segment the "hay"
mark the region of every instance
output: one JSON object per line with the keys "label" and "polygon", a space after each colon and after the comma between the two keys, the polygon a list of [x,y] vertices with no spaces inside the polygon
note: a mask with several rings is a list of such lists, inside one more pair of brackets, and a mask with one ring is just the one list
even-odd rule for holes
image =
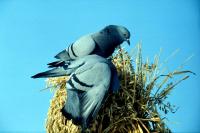
{"label": "hay", "polygon": [[[142,61],[141,45],[137,45],[137,47],[135,50],[136,56],[131,56],[121,48],[112,58],[112,60],[116,67],[121,81],[120,87],[120,91],[116,94],[110,94],[105,104],[99,112],[97,118],[93,121],[88,130],[89,132],[100,133],[112,133],[116,132],[123,133],[141,133],[148,132],[146,133],[155,132],[172,132],[167,127],[164,122],[164,118],[161,117],[159,112],[163,111],[166,115],[169,112],[175,112],[176,108],[168,102],[166,104],[165,100],[167,96],[176,85],[189,77],[186,73],[192,73],[189,71],[175,71],[165,75],[161,74],[159,68],[159,59],[157,55],[153,63],[149,63],[148,59],[144,64]],[[67,121],[60,111],[64,105],[66,98],[66,88],[65,84],[67,80],[67,77],[59,77],[57,78],[51,78],[47,80],[47,87],[53,88],[55,91],[54,96],[50,103],[50,109],[49,107],[46,123],[46,131],[49,133],[78,133],[82,130],[80,127],[73,124],[72,121]],[[169,79],[177,75],[184,75],[184,77],[177,81],[168,83]],[[134,65],[131,64],[134,62]]]}

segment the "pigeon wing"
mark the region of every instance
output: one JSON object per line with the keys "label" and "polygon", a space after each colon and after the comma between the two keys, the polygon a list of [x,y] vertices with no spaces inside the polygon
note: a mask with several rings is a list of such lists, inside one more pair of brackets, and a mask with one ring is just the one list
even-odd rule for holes
{"label": "pigeon wing", "polygon": [[62,51],[55,56],[55,58],[63,61],[69,61],[67,60],[77,59],[78,57],[82,57],[86,55],[88,55],[93,52],[94,48],[95,50],[95,44],[96,46],[95,42],[91,36],[92,35],[86,35],[80,38],[76,41],[75,42],[68,46],[68,48]]}
{"label": "pigeon wing", "polygon": [[[76,74],[72,74],[70,79],[67,84],[67,90],[69,91],[73,91],[79,93],[79,104],[75,104],[80,106],[78,107],[72,107],[75,108],[79,108],[78,111],[74,110],[74,111],[79,112],[80,110],[80,116],[84,127],[87,127],[88,123],[95,118],[98,112],[105,100],[105,97],[108,91],[110,85],[111,71],[109,65],[103,62],[98,62],[89,67],[88,68],[88,69],[83,71]],[[72,104],[70,103],[66,103],[65,108],[67,113],[71,114],[72,110],[68,110],[67,108],[67,104]]]}

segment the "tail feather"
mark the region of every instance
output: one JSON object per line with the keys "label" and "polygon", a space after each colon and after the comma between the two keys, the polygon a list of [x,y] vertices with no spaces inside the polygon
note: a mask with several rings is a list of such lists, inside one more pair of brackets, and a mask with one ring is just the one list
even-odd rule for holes
{"label": "tail feather", "polygon": [[64,61],[72,59],[69,57],[69,54],[67,50],[66,49],[62,51],[55,56],[56,59],[64,60]]}
{"label": "tail feather", "polygon": [[52,65],[57,64],[61,61],[53,61],[55,62],[51,62],[46,65]]}
{"label": "tail feather", "polygon": [[58,67],[66,65],[65,62],[66,61],[54,61],[56,62],[52,62],[48,64],[47,64],[49,68]]}
{"label": "tail feather", "polygon": [[39,73],[31,77],[32,78],[46,78],[53,77],[66,76],[66,70],[62,67],[58,67],[60,68],[54,68],[54,69]]}

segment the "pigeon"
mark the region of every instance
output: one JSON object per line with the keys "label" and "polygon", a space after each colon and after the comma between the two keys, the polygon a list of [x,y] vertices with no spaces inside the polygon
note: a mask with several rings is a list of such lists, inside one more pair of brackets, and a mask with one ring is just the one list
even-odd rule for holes
{"label": "pigeon", "polygon": [[96,54],[105,58],[111,56],[115,49],[116,48],[125,41],[130,45],[130,33],[128,29],[122,26],[114,25],[108,25],[98,32],[80,37],[80,38],[70,45],[69,44],[68,48],[62,51],[55,56],[55,58],[59,60],[52,62],[48,64],[50,68],[51,67],[56,67],[61,66],[67,63],[70,63],[71,60],[74,60],[80,57],[82,57],[86,55]]}
{"label": "pigeon", "polygon": [[31,77],[34,78],[44,78],[64,76],[68,76],[70,77],[66,84],[67,94],[67,99],[65,104],[61,111],[64,116],[68,119],[72,119],[72,122],[75,124],[81,125],[83,133],[87,129],[92,120],[94,120],[98,112],[102,106],[105,102],[108,96],[109,92],[114,93],[118,92],[120,85],[116,68],[113,63],[109,60],[100,56],[92,54],[94,55],[88,55],[77,59],[72,61],[70,65],[66,64],[61,67],[54,68],[45,72],[41,72]]}

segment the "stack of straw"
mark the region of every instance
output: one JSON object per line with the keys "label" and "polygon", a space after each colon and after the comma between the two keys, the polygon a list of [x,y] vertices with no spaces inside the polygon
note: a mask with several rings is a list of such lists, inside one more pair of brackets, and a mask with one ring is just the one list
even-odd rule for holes
{"label": "stack of straw", "polygon": [[[134,56],[130,56],[127,52],[121,49],[111,58],[116,67],[118,71],[119,77],[121,82],[120,87],[120,91],[116,94],[110,94],[106,102],[102,108],[99,112],[97,118],[93,121],[88,130],[88,132],[101,133],[112,133],[116,132],[123,133],[142,133],[146,132],[148,133],[153,132],[155,133],[160,132],[167,133],[171,132],[169,128],[165,125],[164,120],[159,112],[164,112],[165,115],[169,112],[175,112],[175,107],[165,100],[167,96],[176,85],[189,77],[186,73],[192,73],[189,71],[176,71],[169,73],[165,75],[159,73],[159,59],[156,55],[154,62],[150,64],[148,60],[143,64],[142,61],[141,45],[137,45],[137,47],[134,52],[135,54]],[[49,107],[46,123],[46,131],[49,133],[79,133],[81,130],[80,126],[74,125],[70,119],[70,121],[65,118],[60,111],[63,107],[66,100],[66,86],[67,77],[59,77],[57,78],[49,78],[47,81],[47,86],[53,88],[55,92],[54,96],[50,103],[50,109]],[[180,80],[168,83],[169,79],[177,75],[184,75],[184,77]]]}

